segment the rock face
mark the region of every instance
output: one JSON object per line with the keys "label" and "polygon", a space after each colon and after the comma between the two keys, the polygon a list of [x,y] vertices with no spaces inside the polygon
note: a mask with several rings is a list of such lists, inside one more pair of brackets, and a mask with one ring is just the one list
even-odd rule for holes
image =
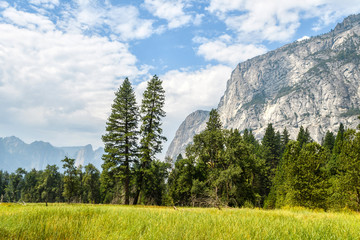
{"label": "rock face", "polygon": [[[308,127],[313,139],[320,142],[327,130],[336,132],[341,121],[346,127],[355,128],[359,122],[357,118],[360,112],[360,15],[352,15],[336,26],[331,32],[305,40],[292,43],[241,63],[236,67],[227,83],[227,88],[218,106],[218,111],[222,122],[225,128],[236,128],[241,131],[247,128],[252,130],[259,140],[263,135],[268,123],[272,123],[276,129],[282,131],[286,126],[292,138],[296,137],[300,126]],[[180,147],[183,141],[190,142],[185,136],[192,138],[191,134],[183,132],[181,126],[174,139]],[[193,132],[190,126],[186,131]],[[200,123],[196,126],[205,126]]]}
{"label": "rock face", "polygon": [[193,135],[200,133],[206,127],[206,123],[208,119],[209,115],[209,111],[198,110],[192,113],[188,116],[186,118],[182,123],[178,129],[176,133],[175,137],[169,146],[167,151],[166,156],[177,157],[181,153],[185,153],[186,148],[188,144],[192,142]]}
{"label": "rock face", "polygon": [[100,148],[95,151],[94,152],[91,145],[76,147],[55,147],[48,143],[40,141],[36,141],[30,144],[26,144],[20,139],[13,136],[13,137],[0,138],[0,170],[3,170],[13,172],[20,167],[30,171],[33,167],[38,170],[45,169],[48,164],[53,165],[57,165],[61,170],[62,164],[61,160],[67,156],[76,160],[75,165],[86,165],[89,163],[93,164],[100,170],[102,162],[101,157],[105,149]]}

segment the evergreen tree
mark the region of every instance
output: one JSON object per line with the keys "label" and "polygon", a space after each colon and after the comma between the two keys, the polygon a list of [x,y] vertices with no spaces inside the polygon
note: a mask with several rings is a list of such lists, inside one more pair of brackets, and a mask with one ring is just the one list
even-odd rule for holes
{"label": "evergreen tree", "polygon": [[311,141],[310,133],[309,132],[307,127],[305,131],[303,127],[304,126],[301,126],[297,137],[297,141],[299,142],[300,146],[301,147],[307,144],[308,143],[312,142]]}
{"label": "evergreen tree", "polygon": [[281,141],[279,132],[276,134],[274,129],[271,123],[269,123],[267,128],[266,128],[264,136],[262,140],[262,144],[261,148],[262,150],[262,157],[265,161],[265,168],[263,174],[260,179],[261,182],[260,193],[262,197],[266,197],[269,193],[271,188],[272,181],[275,175],[276,170],[280,159],[280,141]]}
{"label": "evergreen tree", "polygon": [[24,177],[24,185],[22,191],[22,195],[23,201],[28,202],[37,202],[41,200],[41,198],[39,190],[39,184],[41,181],[41,177],[42,171],[38,171],[34,169],[30,170],[32,171],[26,173]]}
{"label": "evergreen tree", "polygon": [[258,143],[253,134],[251,128],[250,130],[246,129],[245,129],[243,133],[243,138],[245,142],[253,145],[257,147],[258,145]]}
{"label": "evergreen tree", "polygon": [[342,140],[342,147],[341,152],[338,159],[338,174],[334,176],[333,183],[333,190],[331,198],[332,207],[338,208],[342,208],[347,207],[353,210],[360,211],[360,157],[359,153],[360,149],[360,133],[355,131],[351,129],[344,132]]}
{"label": "evergreen tree", "polygon": [[269,123],[264,135],[262,142],[262,145],[264,148],[266,162],[270,169],[273,171],[275,170],[278,164],[280,157],[280,141],[281,141],[279,132],[275,133],[275,129],[273,127],[271,123]]}
{"label": "evergreen tree", "polygon": [[331,153],[334,147],[335,141],[335,137],[333,133],[329,131],[327,131],[323,140],[323,147],[327,148]]}
{"label": "evergreen tree", "polygon": [[[162,86],[162,82],[155,74],[152,79],[148,83],[147,87],[143,95],[142,103],[140,112],[142,124],[140,130],[141,138],[140,142],[141,162],[138,172],[137,185],[137,189],[134,201],[134,204],[137,204],[139,197],[140,193],[149,183],[144,182],[144,179],[150,179],[143,175],[146,174],[147,170],[151,168],[151,162],[155,160],[155,154],[162,152],[162,143],[167,140],[162,134],[163,131],[161,127],[162,124],[161,119],[165,116],[165,112],[163,109],[165,102],[165,92]],[[154,196],[145,196],[145,198],[149,198]],[[149,191],[144,191],[145,193]]]}
{"label": "evergreen tree", "polygon": [[343,144],[344,136],[345,131],[344,126],[342,123],[340,123],[338,131],[335,139],[333,151],[334,155],[338,156],[341,152],[342,144]]}
{"label": "evergreen tree", "polygon": [[290,136],[286,128],[287,127],[285,127],[281,135],[281,153],[283,153],[286,147],[286,146],[290,140]]}
{"label": "evergreen tree", "polygon": [[10,202],[16,202],[20,200],[21,198],[21,194],[24,184],[24,177],[26,173],[26,172],[23,168],[19,168],[14,172],[16,173],[12,173],[9,175],[9,179],[7,187],[5,189],[5,198]]}
{"label": "evergreen tree", "polygon": [[65,159],[61,160],[64,164],[63,163],[64,173],[64,180],[63,178],[64,184],[64,188],[63,195],[68,202],[69,203],[73,201],[77,201],[80,184],[77,173],[77,169],[75,165],[75,159],[70,159],[72,158],[65,157]]}
{"label": "evergreen tree", "polygon": [[175,205],[188,206],[191,202],[191,190],[195,172],[194,171],[194,163],[189,159],[178,159],[175,163],[175,168],[170,173],[168,182],[169,186],[169,191]]}
{"label": "evergreen tree", "polygon": [[123,183],[125,195],[125,204],[129,204],[130,194],[131,168],[132,164],[135,162],[138,153],[137,146],[138,132],[137,128],[138,120],[138,108],[136,104],[135,93],[128,78],[125,78],[123,83],[115,94],[115,98],[112,107],[112,111],[108,119],[106,129],[107,133],[102,138],[105,145],[105,153],[103,157],[104,162],[103,167],[104,174],[108,176],[102,179],[109,182],[104,183],[107,191],[113,191],[114,185]]}
{"label": "evergreen tree", "polygon": [[100,199],[100,173],[99,171],[93,164],[89,163],[89,164],[85,166],[85,172],[83,178],[84,198],[85,202],[90,203],[99,203]]}
{"label": "evergreen tree", "polygon": [[43,171],[42,175],[42,179],[40,183],[39,188],[41,192],[41,199],[45,201],[47,207],[48,202],[52,202],[56,201],[56,198],[61,194],[60,191],[60,180],[61,182],[60,174],[58,171],[58,167],[55,165],[47,165],[46,169]]}

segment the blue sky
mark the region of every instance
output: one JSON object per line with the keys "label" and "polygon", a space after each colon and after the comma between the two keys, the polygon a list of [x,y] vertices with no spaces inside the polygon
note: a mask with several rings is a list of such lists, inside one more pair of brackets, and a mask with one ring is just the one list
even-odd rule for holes
{"label": "blue sky", "polygon": [[104,0],[27,0],[0,1],[0,137],[15,135],[28,142],[39,140],[47,141],[56,146],[80,145],[91,144],[96,147],[102,146],[101,138],[114,96],[114,93],[126,76],[132,81],[140,104],[142,93],[146,87],[146,81],[156,74],[162,79],[166,94],[166,116],[163,126],[168,142],[164,147],[165,152],[177,128],[187,115],[198,109],[209,110],[217,105],[226,88],[226,83],[232,71],[238,63],[306,36],[313,36],[330,31],[339,22],[348,15],[360,12],[360,0],[197,0],[144,0],[126,1]]}

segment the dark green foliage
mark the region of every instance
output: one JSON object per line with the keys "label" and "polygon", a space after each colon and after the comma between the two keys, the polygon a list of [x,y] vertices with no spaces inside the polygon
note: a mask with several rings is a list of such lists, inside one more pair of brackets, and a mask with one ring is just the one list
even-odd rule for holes
{"label": "dark green foliage", "polygon": [[341,150],[344,138],[345,129],[343,124],[341,123],[340,123],[338,132],[337,133],[335,140],[334,145],[333,151],[334,155],[339,155],[341,152]]}
{"label": "dark green foliage", "polygon": [[107,133],[102,138],[105,145],[105,153],[103,157],[104,162],[103,167],[103,178],[102,176],[103,190],[105,195],[110,195],[119,197],[121,193],[114,190],[119,190],[123,186],[125,197],[125,204],[129,204],[130,194],[131,169],[132,165],[137,159],[138,150],[137,147],[138,132],[137,128],[138,120],[138,108],[136,104],[135,93],[128,78],[126,78],[123,83],[115,94],[115,98],[112,107],[112,112],[108,119],[106,129]]}
{"label": "dark green foliage", "polygon": [[64,172],[64,188],[63,195],[65,199],[66,199],[68,203],[73,202],[78,202],[79,200],[79,196],[78,194],[80,186],[80,182],[79,180],[77,168],[75,165],[75,159],[70,159],[72,158],[64,157],[66,158],[61,161],[65,164],[63,164]]}
{"label": "dark green foliage", "polygon": [[16,202],[20,200],[21,200],[21,191],[24,186],[24,177],[26,173],[26,172],[24,169],[20,168],[18,168],[15,173],[11,173],[9,176],[9,180],[7,185],[5,188],[5,199],[9,202]]}
{"label": "dark green foliage", "polygon": [[45,201],[47,206],[48,201],[49,202],[61,201],[61,176],[56,165],[47,165],[46,169],[42,172],[41,180],[40,180],[38,189],[41,194],[41,200]]}
{"label": "dark green foliage", "polygon": [[[154,196],[150,195],[154,192],[153,188],[146,189],[154,183],[145,181],[152,181],[154,173],[150,170],[158,166],[151,163],[156,159],[154,156],[162,151],[162,143],[167,140],[162,134],[163,131],[161,127],[162,124],[161,119],[165,116],[165,112],[163,109],[165,102],[165,92],[162,86],[162,82],[155,74],[152,79],[148,83],[146,90],[144,91],[140,113],[142,122],[140,130],[141,137],[140,144],[141,144],[140,149],[141,157],[136,179],[137,185],[136,193],[134,199],[134,204],[137,204],[141,191],[144,195],[143,198],[145,202],[159,203],[158,198],[154,200]],[[151,174],[151,176],[146,176],[146,174]],[[158,176],[162,176],[162,174],[157,174]]]}
{"label": "dark green foliage", "polygon": [[329,152],[318,144],[316,143],[311,143],[307,144],[301,148],[299,142],[291,142],[286,149],[276,177],[274,183],[273,191],[276,196],[276,201],[275,206],[279,207],[287,205],[296,206],[303,206],[311,208],[326,208],[327,190],[329,186],[327,177],[326,165],[329,160],[330,156]]}
{"label": "dark green foliage", "polygon": [[147,205],[161,205],[166,194],[166,187],[165,180],[168,176],[168,172],[167,170],[171,167],[169,163],[165,163],[157,160],[155,160],[151,162],[150,167],[144,170],[144,182],[148,184],[146,186],[144,189],[144,198],[142,202]]}
{"label": "dark green foliage", "polygon": [[100,173],[98,169],[93,165],[89,164],[85,166],[85,172],[82,179],[83,185],[82,183],[83,189],[84,202],[91,203],[99,203],[100,201]]}
{"label": "dark green foliage", "polygon": [[286,147],[286,146],[290,140],[290,136],[286,128],[287,127],[285,127],[281,135],[281,153],[283,153]]}
{"label": "dark green foliage", "polygon": [[141,134],[141,147],[142,161],[145,165],[150,163],[155,158],[155,154],[160,153],[162,149],[162,143],[167,139],[162,135],[162,131],[161,124],[162,126],[161,118],[165,117],[165,112],[163,109],[165,102],[165,92],[162,86],[162,81],[155,75],[148,83],[147,87],[143,95],[142,103],[141,108],[141,119],[142,123],[140,132]]}
{"label": "dark green foliage", "polygon": [[308,143],[312,142],[311,141],[310,133],[309,132],[307,127],[305,131],[303,127],[304,126],[301,126],[297,137],[297,141],[299,142],[300,146],[301,147],[307,144]]}
{"label": "dark green foliage", "polygon": [[172,198],[175,205],[185,206],[190,205],[191,201],[191,192],[193,180],[195,176],[195,167],[193,162],[189,159],[178,159],[175,164],[175,168],[170,173],[168,182],[169,184],[169,193]]}
{"label": "dark green foliage", "polygon": [[261,150],[262,152],[262,157],[265,161],[265,166],[264,173],[261,177],[261,195],[265,197],[269,194],[273,178],[274,178],[277,167],[280,159],[281,151],[281,137],[279,132],[275,133],[275,129],[273,128],[272,124],[268,124],[264,137],[263,137]]}
{"label": "dark green foliage", "polygon": [[257,179],[258,171],[255,154],[253,153],[255,148],[252,144],[245,142],[238,130],[222,130],[217,110],[212,110],[205,130],[194,137],[194,143],[187,148],[187,158],[177,161],[173,170],[170,175],[169,180],[170,195],[173,199],[174,204],[198,206],[215,206],[219,207],[224,205],[231,206],[243,206],[247,201],[255,205],[258,197],[255,181]]}
{"label": "dark green foliage", "polygon": [[332,178],[332,195],[329,201],[332,208],[344,208],[346,207],[358,211],[360,210],[360,157],[359,153],[360,149],[360,133],[353,130],[349,130],[344,133],[343,138],[343,144],[341,152],[338,159],[338,174]]}
{"label": "dark green foliage", "polygon": [[332,152],[332,151],[334,147],[335,141],[335,137],[333,133],[329,131],[327,131],[325,137],[324,137],[322,145],[331,152]]}
{"label": "dark green foliage", "polygon": [[3,202],[4,201],[5,189],[8,184],[8,173],[1,170],[0,171],[0,202]]}
{"label": "dark green foliage", "polygon": [[22,190],[22,197],[23,201],[28,202],[38,202],[41,198],[41,191],[39,188],[40,183],[42,180],[42,172],[39,172],[34,169],[31,170],[31,171],[25,174],[24,179],[24,186]]}

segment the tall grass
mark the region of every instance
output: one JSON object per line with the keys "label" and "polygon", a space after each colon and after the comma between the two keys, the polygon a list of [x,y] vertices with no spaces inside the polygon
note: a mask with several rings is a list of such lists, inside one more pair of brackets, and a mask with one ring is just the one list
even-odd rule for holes
{"label": "tall grass", "polygon": [[160,207],[101,205],[83,205],[51,204],[47,207],[39,204],[29,204],[25,205],[13,204],[0,204],[0,239],[360,239],[360,215],[356,213],[332,213],[316,212],[304,209],[274,210],[269,211],[256,209],[228,209],[180,208],[176,210],[172,208]]}

